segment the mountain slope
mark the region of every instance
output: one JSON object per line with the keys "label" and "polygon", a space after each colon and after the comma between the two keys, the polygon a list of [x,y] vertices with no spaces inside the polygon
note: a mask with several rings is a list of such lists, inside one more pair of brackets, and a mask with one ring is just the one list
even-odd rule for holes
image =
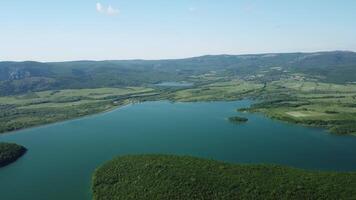
{"label": "mountain slope", "polygon": [[293,73],[301,73],[325,82],[342,83],[356,82],[356,52],[335,51],[333,52],[301,53],[267,54],[249,55],[226,55],[206,56],[183,59],[161,60],[134,60],[112,61],[86,61],[64,62],[49,63],[31,62],[0,62],[0,95],[8,95],[19,94],[34,91],[39,91],[53,89],[86,88],[130,86],[138,86],[155,83],[162,81],[173,81],[186,80],[194,75],[201,75],[213,71],[225,78],[233,77],[244,78],[248,76],[253,76],[264,73],[264,77],[257,81],[265,82],[278,79],[283,76]]}

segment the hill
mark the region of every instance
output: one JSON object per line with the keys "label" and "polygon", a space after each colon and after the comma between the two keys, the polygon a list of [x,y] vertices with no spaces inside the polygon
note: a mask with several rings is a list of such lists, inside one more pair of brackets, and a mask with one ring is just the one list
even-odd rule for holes
{"label": "hill", "polygon": [[0,142],[0,167],[6,166],[7,165],[15,161],[20,157],[27,151],[25,147],[16,144],[8,143],[4,143]]}
{"label": "hill", "polygon": [[239,165],[207,160],[184,156],[184,157],[163,155],[143,155],[141,156],[129,156],[119,157],[105,164],[97,169],[93,177],[92,189],[95,200],[114,199],[133,199],[137,200],[142,199],[215,199],[321,199],[352,199],[356,198],[356,173],[314,172],[279,166],[271,165]]}
{"label": "hill", "polygon": [[[131,86],[143,86],[149,84],[165,81],[174,81],[189,80],[193,77],[213,72],[224,78],[243,78],[263,82],[267,82],[272,80],[276,80],[294,73],[301,73],[324,82],[339,83],[343,83],[356,82],[356,53],[344,51],[336,51],[332,52],[302,53],[288,53],[245,55],[226,55],[206,56],[183,59],[161,60],[134,60],[112,61],[85,61],[46,63],[34,62],[0,62],[0,95],[10,95],[47,90],[66,89],[74,89],[108,87]],[[200,81],[195,79],[193,81]]]}

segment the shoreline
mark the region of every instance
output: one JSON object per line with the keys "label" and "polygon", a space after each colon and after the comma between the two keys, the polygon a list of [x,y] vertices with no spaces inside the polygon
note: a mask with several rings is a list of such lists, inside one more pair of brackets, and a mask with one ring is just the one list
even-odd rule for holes
{"label": "shoreline", "polygon": [[[121,109],[127,106],[148,102],[166,101],[173,104],[176,103],[201,103],[224,102],[230,102],[247,100],[250,101],[255,101],[248,98],[236,98],[238,99],[230,100],[215,100],[193,101],[185,101],[169,99],[161,99],[145,101],[135,101],[123,102],[123,103],[119,105],[115,105],[112,107],[106,110],[85,115],[53,122],[41,124],[36,125],[15,130],[0,133],[0,139],[2,135],[15,134],[18,132],[30,129],[49,126],[74,120],[77,120],[97,115],[109,113],[114,111],[118,109]],[[244,112],[252,114],[258,114],[263,116],[271,120],[277,121],[288,124],[305,127],[308,128],[313,128],[320,129],[325,131],[325,133],[337,136],[347,136],[356,137],[356,134],[340,134],[334,133],[326,127],[310,125],[301,123],[298,123],[286,120],[279,119],[269,115],[266,113],[262,112],[248,111],[250,110],[244,111],[238,111],[238,109],[237,108],[236,112]],[[250,107],[255,103],[252,103],[248,106]]]}
{"label": "shoreline", "polygon": [[103,111],[90,114],[72,118],[70,118],[58,121],[48,123],[40,124],[23,128],[11,131],[4,132],[0,133],[0,139],[2,135],[16,134],[18,132],[30,129],[44,127],[58,124],[63,123],[68,121],[77,120],[85,118],[94,116],[96,115],[109,113],[115,111],[115,110],[123,108],[130,105],[135,104],[133,103],[125,103],[120,105],[114,106],[111,108]]}
{"label": "shoreline", "polygon": [[226,100],[228,101],[222,100],[200,101],[176,101],[168,99],[162,100],[143,101],[131,102],[127,102],[120,105],[113,106],[112,108],[103,111],[90,114],[86,115],[67,119],[49,123],[40,124],[15,130],[0,133],[0,138],[5,135],[14,134],[18,133],[18,132],[30,129],[44,127],[53,125],[66,122],[68,121],[77,120],[102,114],[104,114],[112,112],[118,109],[121,109],[131,105],[144,103],[145,102],[149,102],[166,101],[173,104],[174,103],[202,103],[221,102],[232,102],[236,101],[249,100],[244,98],[240,99],[239,97],[239,99],[231,100]]}

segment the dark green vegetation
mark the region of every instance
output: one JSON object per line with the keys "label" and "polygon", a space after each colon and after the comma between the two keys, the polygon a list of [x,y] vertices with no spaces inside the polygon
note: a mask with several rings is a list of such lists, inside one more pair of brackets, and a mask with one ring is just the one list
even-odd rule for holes
{"label": "dark green vegetation", "polygon": [[8,143],[4,143],[0,142],[0,167],[1,167],[5,166],[15,161],[20,157],[27,151],[25,147],[15,144]]}
{"label": "dark green vegetation", "polygon": [[229,117],[228,119],[231,123],[235,123],[239,124],[240,123],[244,123],[248,122],[248,119],[243,117],[235,116],[233,117]]}
{"label": "dark green vegetation", "polygon": [[168,156],[160,155],[145,155],[141,156],[126,156],[117,158],[105,164],[97,169],[93,177],[92,189],[95,200],[114,199],[217,199],[352,199],[356,198],[356,173],[350,173],[314,172],[272,165],[241,165],[229,164],[220,162],[189,157]]}
{"label": "dark green vegetation", "polygon": [[[300,124],[327,128],[334,133],[343,134],[356,134],[356,52],[335,51],[333,52],[239,55],[235,56],[229,55],[207,56],[174,60],[138,60],[116,61],[84,61],[53,63],[25,62],[0,62],[0,133],[37,125],[64,120],[104,111],[133,102],[150,100],[193,101],[200,101],[233,100],[245,98],[257,99],[260,103],[244,111],[260,112],[277,119]],[[187,82],[193,85],[185,87],[161,87],[155,84],[163,82]]]}

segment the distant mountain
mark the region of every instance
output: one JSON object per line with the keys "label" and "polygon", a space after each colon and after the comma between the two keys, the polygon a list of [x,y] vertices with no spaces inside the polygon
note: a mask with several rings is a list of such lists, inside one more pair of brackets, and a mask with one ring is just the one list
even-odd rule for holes
{"label": "distant mountain", "polygon": [[[341,83],[356,82],[356,53],[347,51],[335,51],[331,52],[301,53],[288,53],[237,55],[211,55],[182,59],[160,60],[140,60],[94,61],[54,62],[45,63],[28,61],[26,62],[0,62],[0,95],[8,95],[24,93],[31,91],[38,91],[52,89],[81,88],[109,87],[122,86],[136,86],[155,83],[162,81],[166,81],[183,80],[193,75],[199,75],[214,71],[221,73],[225,76],[242,77],[251,76],[273,69],[278,68],[282,71],[292,73],[301,73],[315,77],[325,82]],[[268,77],[272,80],[278,78],[279,74],[275,71]],[[268,79],[262,81],[268,81]]]}

